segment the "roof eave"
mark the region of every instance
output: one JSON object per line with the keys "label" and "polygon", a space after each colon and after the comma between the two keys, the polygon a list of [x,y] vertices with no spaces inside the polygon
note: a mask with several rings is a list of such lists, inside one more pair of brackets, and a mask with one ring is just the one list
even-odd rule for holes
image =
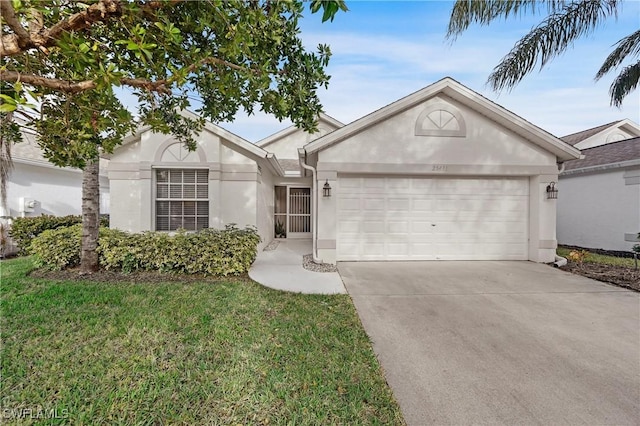
{"label": "roof eave", "polygon": [[439,81],[374,112],[306,145],[304,150],[309,154],[317,152],[343,140],[394,115],[402,112],[440,93],[466,105],[473,102],[473,108],[494,121],[513,131],[531,142],[544,148],[556,155],[560,161],[564,161],[580,158],[580,151],[567,144],[551,134],[543,130],[504,108],[492,102],[449,77],[447,77]]}

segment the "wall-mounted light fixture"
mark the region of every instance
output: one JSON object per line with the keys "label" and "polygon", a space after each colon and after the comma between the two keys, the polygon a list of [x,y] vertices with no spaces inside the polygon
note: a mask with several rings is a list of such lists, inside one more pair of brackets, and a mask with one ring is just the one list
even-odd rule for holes
{"label": "wall-mounted light fixture", "polygon": [[330,197],[331,195],[331,187],[329,183],[328,182],[328,178],[323,186],[323,197]]}
{"label": "wall-mounted light fixture", "polygon": [[558,195],[558,190],[555,186],[556,182],[550,182],[546,188],[547,199],[557,199]]}

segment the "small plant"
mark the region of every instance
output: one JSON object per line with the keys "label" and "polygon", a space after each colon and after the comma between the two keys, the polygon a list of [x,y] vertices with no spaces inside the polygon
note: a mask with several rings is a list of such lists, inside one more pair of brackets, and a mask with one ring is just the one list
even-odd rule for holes
{"label": "small plant", "polygon": [[585,250],[573,250],[569,253],[568,257],[570,260],[580,265],[585,261],[589,253]]}
{"label": "small plant", "polygon": [[[640,244],[637,244],[633,246],[632,251],[634,256],[635,266],[636,271],[638,268],[638,258],[640,255]],[[640,240],[640,232],[638,235],[638,239]]]}
{"label": "small plant", "polygon": [[284,225],[281,221],[277,220],[276,219],[275,226],[275,236],[278,238],[284,238],[286,237],[286,233]]}

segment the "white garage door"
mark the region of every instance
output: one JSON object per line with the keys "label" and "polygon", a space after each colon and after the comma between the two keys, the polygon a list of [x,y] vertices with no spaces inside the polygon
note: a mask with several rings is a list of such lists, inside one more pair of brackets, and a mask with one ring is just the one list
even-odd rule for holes
{"label": "white garage door", "polygon": [[528,178],[457,179],[445,178],[382,178],[340,177],[338,185],[338,217],[337,258],[342,261],[353,260],[526,260],[528,256]]}

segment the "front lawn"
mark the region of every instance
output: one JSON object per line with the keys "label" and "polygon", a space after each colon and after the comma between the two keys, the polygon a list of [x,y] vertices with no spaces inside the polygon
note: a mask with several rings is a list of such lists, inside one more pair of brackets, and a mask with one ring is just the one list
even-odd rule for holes
{"label": "front lawn", "polygon": [[0,390],[3,423],[15,421],[16,417],[42,417],[40,423],[50,424],[48,417],[57,417],[58,423],[109,424],[404,424],[402,417],[348,296],[295,295],[266,289],[247,279],[229,279],[208,282],[106,283],[36,279],[26,276],[34,268],[29,258],[1,262],[0,314],[2,378]]}

